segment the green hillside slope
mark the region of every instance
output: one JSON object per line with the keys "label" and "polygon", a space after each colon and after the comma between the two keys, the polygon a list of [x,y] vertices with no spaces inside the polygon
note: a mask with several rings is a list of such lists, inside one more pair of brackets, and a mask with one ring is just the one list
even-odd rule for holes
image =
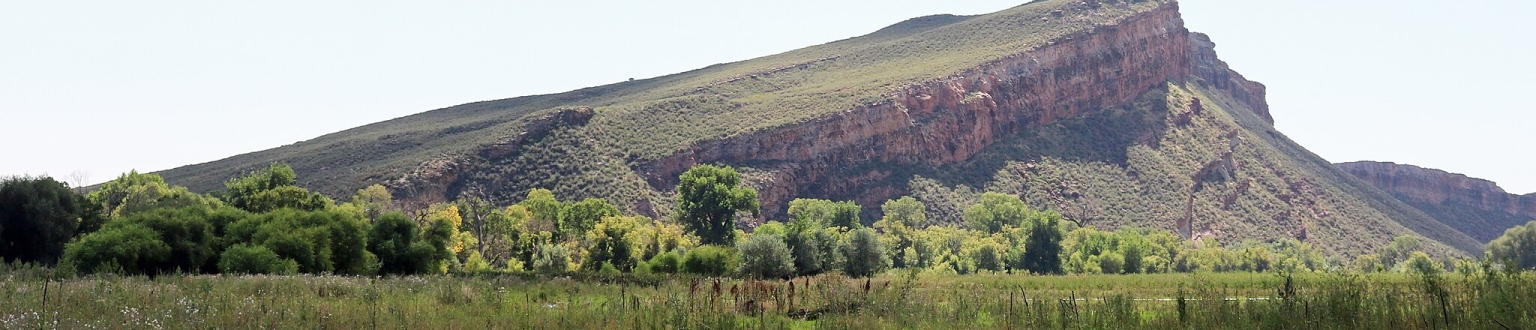
{"label": "green hillside slope", "polygon": [[[1135,13],[1155,8],[1161,2],[1152,1],[1088,10],[1071,10],[1072,1],[1039,1],[997,13],[979,16],[911,20],[869,35],[745,61],[715,65],[684,73],[576,90],[570,92],[464,104],[355,128],[277,148],[160,172],[168,180],[201,191],[217,190],[226,179],[277,160],[291,163],[309,187],[328,194],[345,195],[360,187],[405,175],[423,163],[470,153],[520,133],[532,116],[561,107],[593,107],[597,112],[585,134],[624,151],[613,156],[627,165],[666,156],[693,141],[735,135],[812,118],[885,98],[890,91],[913,83],[936,79],[1043,44],[1054,38],[1111,23]],[[1064,10],[1086,13],[1082,20],[1034,20]]]}
{"label": "green hillside slope", "polygon": [[908,193],[930,204],[931,218],[953,221],[977,191],[992,190],[1022,194],[1032,204],[1058,210],[1089,225],[1170,228],[1195,238],[1230,242],[1298,237],[1345,256],[1366,252],[1398,235],[1424,235],[1445,244],[1430,244],[1440,255],[1480,251],[1475,241],[1331,166],[1274,130],[1260,84],[1249,82],[1217,61],[1208,40],[1185,30],[1174,1],[1079,1],[1049,0],[979,16],[930,16],[906,21],[865,36],[672,75],[551,94],[465,104],[359,127],[290,145],[161,172],[167,181],[201,191],[219,190],[225,180],[274,162],[288,162],[298,173],[301,185],[338,198],[375,182],[385,184],[408,208],[474,194],[506,205],[535,188],[549,188],[563,198],[601,197],[635,214],[664,217],[671,208],[672,182],[680,171],[696,163],[722,163],[738,167],[760,191],[766,217],[780,217],[788,200],[798,197],[850,199],[865,206],[865,217],[876,217],[879,202]]}
{"label": "green hillside slope", "polygon": [[1173,84],[1146,92],[1140,100],[1128,106],[1106,109],[1001,141],[965,163],[913,171],[912,193],[934,208],[932,218],[958,222],[964,207],[973,204],[979,191],[996,191],[1021,195],[1032,206],[1057,210],[1081,223],[1102,228],[1148,227],[1172,230],[1197,238],[1214,238],[1224,243],[1246,240],[1270,241],[1290,237],[1314,242],[1332,254],[1350,255],[1371,250],[1395,236],[1418,233],[1446,244],[1438,247],[1440,253],[1481,250],[1479,243],[1351,177],[1292,142],[1252,112],[1195,82],[1187,85]]}

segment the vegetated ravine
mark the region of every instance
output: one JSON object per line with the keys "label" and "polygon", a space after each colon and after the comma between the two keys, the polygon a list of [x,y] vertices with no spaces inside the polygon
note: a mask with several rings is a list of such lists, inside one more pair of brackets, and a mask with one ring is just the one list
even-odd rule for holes
{"label": "vegetated ravine", "polygon": [[201,191],[218,190],[224,180],[278,161],[290,163],[308,188],[341,197],[370,184],[383,183],[401,200],[418,206],[471,194],[505,204],[517,201],[531,188],[550,188],[563,198],[601,197],[634,213],[661,218],[670,213],[676,176],[694,164],[727,164],[741,169],[760,194],[765,219],[782,218],[787,203],[796,197],[853,200],[862,205],[867,222],[878,216],[878,203],[907,194],[926,202],[932,220],[954,223],[982,190],[1017,194],[1036,207],[1054,209],[1081,223],[1106,228],[1147,227],[1173,230],[1192,238],[1230,242],[1297,237],[1343,257],[1364,253],[1401,234],[1428,236],[1432,254],[1481,253],[1481,243],[1331,165],[1275,131],[1263,85],[1247,80],[1218,59],[1210,37],[1186,30],[1176,1],[1048,1],[1033,2],[989,15],[920,17],[867,35],[774,55],[676,74],[561,93],[470,103],[372,124],[281,147],[160,172],[167,181]]}

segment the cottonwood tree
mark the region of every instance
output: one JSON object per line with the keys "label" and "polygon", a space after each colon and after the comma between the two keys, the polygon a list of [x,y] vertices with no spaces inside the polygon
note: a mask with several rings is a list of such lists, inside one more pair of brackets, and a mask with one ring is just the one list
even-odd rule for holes
{"label": "cottonwood tree", "polygon": [[1020,227],[1024,220],[1034,213],[1018,196],[989,192],[982,195],[979,203],[967,209],[964,215],[965,220],[974,229],[987,233],[998,233],[1006,227]]}
{"label": "cottonwood tree", "polygon": [[863,227],[858,217],[862,207],[851,201],[835,202],[830,200],[812,199],[796,199],[789,202],[788,212],[791,218],[797,220],[809,220],[817,222],[825,226],[835,227],[854,228]]}
{"label": "cottonwood tree", "polygon": [[728,244],[734,242],[735,226],[735,217],[738,212],[751,212],[754,217],[758,215],[760,210],[756,189],[741,186],[739,173],[729,166],[719,167],[708,165],[697,165],[680,176],[677,199],[677,217],[696,234],[704,244]]}
{"label": "cottonwood tree", "polygon": [[375,223],[380,215],[393,209],[393,204],[392,195],[387,188],[379,184],[374,184],[357,191],[353,197],[352,203],[361,209],[364,215],[371,223]]}
{"label": "cottonwood tree", "polygon": [[1506,268],[1531,269],[1536,269],[1536,221],[1532,221],[1522,226],[1517,226],[1509,229],[1501,236],[1488,244],[1489,255],[1494,261],[1504,263]]}
{"label": "cottonwood tree", "polygon": [[1062,272],[1061,257],[1063,233],[1060,227],[1061,216],[1054,212],[1047,211],[1036,213],[1029,217],[1028,236],[1026,240],[1023,264],[1028,271],[1038,274],[1058,274]]}
{"label": "cottonwood tree", "polygon": [[287,163],[272,163],[267,169],[254,172],[246,176],[229,180],[225,184],[226,188],[224,200],[233,206],[250,212],[261,213],[286,208],[290,208],[307,211],[314,211],[324,209],[335,202],[318,193],[312,193],[305,189],[295,186],[296,175],[293,169]]}
{"label": "cottonwood tree", "polygon": [[82,200],[65,184],[48,177],[33,178],[23,177],[13,177],[0,181],[0,229],[0,257],[6,262],[37,262],[47,264],[54,264],[63,253],[65,243],[75,234],[83,212]]}

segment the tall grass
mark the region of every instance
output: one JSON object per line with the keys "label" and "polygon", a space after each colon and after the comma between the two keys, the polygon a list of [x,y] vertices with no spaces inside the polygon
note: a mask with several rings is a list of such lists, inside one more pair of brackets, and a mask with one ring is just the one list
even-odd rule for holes
{"label": "tall grass", "polygon": [[833,274],[784,282],[691,277],[544,277],[536,276],[375,278],[327,276],[266,276],[56,277],[46,269],[7,267],[0,274],[0,329],[367,328],[401,329],[484,328],[664,328],[685,329],[906,328],[929,329],[978,328],[1312,328],[1330,329],[1385,328],[1397,329],[1536,328],[1536,274],[1487,272],[1473,275],[1345,274],[1246,274],[1047,276],[1001,275],[929,277],[892,273],[871,279],[850,279]]}

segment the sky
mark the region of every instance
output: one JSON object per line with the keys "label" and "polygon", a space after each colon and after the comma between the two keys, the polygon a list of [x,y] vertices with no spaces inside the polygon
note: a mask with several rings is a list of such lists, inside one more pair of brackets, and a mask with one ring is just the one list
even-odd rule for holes
{"label": "sky", "polygon": [[[936,14],[983,14],[1019,5],[1023,0],[914,1],[896,0],[862,2],[785,0],[753,2],[681,0],[643,1],[237,1],[65,1],[6,1],[0,7],[0,175],[47,175],[90,183],[109,180],[128,170],[157,171],[275,147],[366,124],[468,102],[557,92],[691,70],[713,64],[744,60],[865,34],[908,18]],[[1221,57],[1249,79],[1265,83],[1278,130],[1330,161],[1379,160],[1418,165],[1493,180],[1512,193],[1535,193],[1536,113],[1528,96],[1535,95],[1536,1],[1488,0],[1450,1],[1407,0],[1295,1],[1183,0],[1180,5],[1188,28],[1211,35]]]}

